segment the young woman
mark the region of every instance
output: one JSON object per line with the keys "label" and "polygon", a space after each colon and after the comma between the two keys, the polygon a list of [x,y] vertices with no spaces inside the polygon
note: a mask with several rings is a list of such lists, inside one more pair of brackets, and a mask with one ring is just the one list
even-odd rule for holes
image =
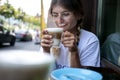
{"label": "young woman", "polygon": [[[100,65],[100,60],[99,45],[99,41],[97,37],[92,33],[83,29],[82,28],[82,23],[84,16],[84,12],[83,7],[80,0],[52,0],[50,8],[50,13],[55,24],[59,27],[64,29],[64,31],[62,35],[60,47],[61,52],[59,57],[56,61],[57,68],[72,67],[77,67],[90,66],[99,67]],[[44,30],[43,32],[43,36],[41,40],[41,45],[44,52],[46,52],[50,53],[50,48],[52,44],[52,36],[47,33],[48,32]]]}

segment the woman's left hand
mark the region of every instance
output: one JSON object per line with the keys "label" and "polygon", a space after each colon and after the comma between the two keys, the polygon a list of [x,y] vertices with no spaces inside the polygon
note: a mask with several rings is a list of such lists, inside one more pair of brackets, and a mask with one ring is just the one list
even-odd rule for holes
{"label": "woman's left hand", "polygon": [[76,45],[77,41],[76,36],[74,34],[67,31],[65,31],[65,33],[64,31],[61,39],[62,43],[65,47],[68,47],[70,51],[74,49],[75,50],[77,50],[77,43]]}

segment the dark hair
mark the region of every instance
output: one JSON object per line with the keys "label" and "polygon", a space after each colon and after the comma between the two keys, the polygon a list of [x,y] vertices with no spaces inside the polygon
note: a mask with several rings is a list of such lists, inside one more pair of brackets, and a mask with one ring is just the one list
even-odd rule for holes
{"label": "dark hair", "polygon": [[81,2],[81,0],[52,0],[50,8],[50,14],[52,14],[52,9],[55,5],[59,5],[69,10],[75,14],[75,16],[79,16],[78,17],[80,16],[81,18],[82,19],[78,20],[77,25],[79,25],[80,26],[83,20],[84,14],[83,6]]}

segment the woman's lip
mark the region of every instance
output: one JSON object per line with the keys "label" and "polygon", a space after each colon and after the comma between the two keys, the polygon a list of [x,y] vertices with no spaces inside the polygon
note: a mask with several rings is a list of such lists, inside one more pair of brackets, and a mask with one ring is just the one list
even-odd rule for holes
{"label": "woman's lip", "polygon": [[59,26],[60,28],[64,28],[64,26]]}
{"label": "woman's lip", "polygon": [[65,27],[63,26],[58,26],[61,27]]}
{"label": "woman's lip", "polygon": [[63,28],[64,27],[66,26],[64,25],[59,25],[59,27]]}

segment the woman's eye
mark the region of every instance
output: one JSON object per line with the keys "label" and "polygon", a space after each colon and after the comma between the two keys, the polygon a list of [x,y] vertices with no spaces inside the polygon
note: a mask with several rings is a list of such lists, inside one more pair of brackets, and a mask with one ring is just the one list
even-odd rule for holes
{"label": "woman's eye", "polygon": [[68,14],[70,13],[64,13],[61,15],[66,16],[70,15]]}
{"label": "woman's eye", "polygon": [[58,15],[55,13],[52,14],[53,17],[57,17]]}

